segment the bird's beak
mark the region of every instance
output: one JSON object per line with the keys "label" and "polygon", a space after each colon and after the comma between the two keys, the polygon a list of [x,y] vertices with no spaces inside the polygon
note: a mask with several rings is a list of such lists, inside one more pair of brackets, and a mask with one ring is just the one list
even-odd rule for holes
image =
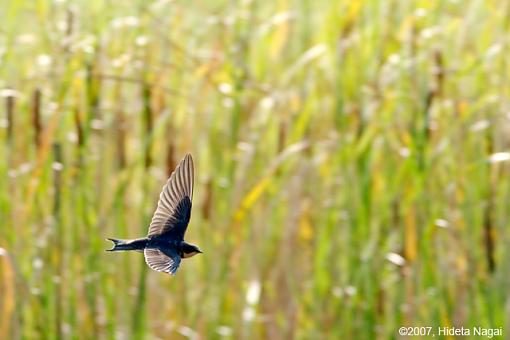
{"label": "bird's beak", "polygon": [[204,252],[199,249],[198,251],[199,253],[203,253]]}

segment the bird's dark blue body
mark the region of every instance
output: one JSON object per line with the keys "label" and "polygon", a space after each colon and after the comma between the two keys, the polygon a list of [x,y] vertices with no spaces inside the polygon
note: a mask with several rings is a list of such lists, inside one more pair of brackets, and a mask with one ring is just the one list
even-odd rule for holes
{"label": "bird's dark blue body", "polygon": [[161,249],[166,255],[176,253],[181,257],[184,258],[192,256],[201,251],[197,251],[196,247],[181,240],[176,240],[169,237],[145,237],[147,238],[142,238],[130,240],[123,240],[108,238],[114,243],[114,247],[107,251],[128,251],[133,250],[138,251],[142,251],[147,248]]}

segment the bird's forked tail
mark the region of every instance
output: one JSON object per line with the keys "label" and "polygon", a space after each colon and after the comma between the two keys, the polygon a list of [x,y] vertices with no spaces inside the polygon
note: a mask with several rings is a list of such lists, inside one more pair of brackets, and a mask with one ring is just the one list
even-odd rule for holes
{"label": "bird's forked tail", "polygon": [[112,242],[113,242],[113,247],[110,249],[105,250],[108,251],[113,251],[122,250],[121,247],[124,243],[125,245],[125,241],[117,239],[109,238],[106,239]]}
{"label": "bird's forked tail", "polygon": [[143,251],[147,243],[147,239],[146,238],[131,240],[123,240],[111,238],[106,239],[112,242],[113,242],[113,247],[110,249],[105,250],[108,251],[126,251],[130,250]]}

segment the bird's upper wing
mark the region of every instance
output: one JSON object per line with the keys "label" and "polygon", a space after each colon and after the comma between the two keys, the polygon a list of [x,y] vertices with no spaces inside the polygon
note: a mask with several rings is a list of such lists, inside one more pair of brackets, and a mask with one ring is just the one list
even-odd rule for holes
{"label": "bird's upper wing", "polygon": [[191,155],[187,154],[174,171],[163,188],[160,197],[157,207],[149,227],[148,236],[170,235],[179,239],[183,239],[190,217],[192,202],[191,204],[194,181],[194,172],[193,161]]}
{"label": "bird's upper wing", "polygon": [[155,248],[144,248],[144,254],[145,260],[148,266],[152,269],[161,272],[165,272],[174,276],[180,264],[181,259],[175,250],[171,250],[167,249],[166,254],[159,249]]}

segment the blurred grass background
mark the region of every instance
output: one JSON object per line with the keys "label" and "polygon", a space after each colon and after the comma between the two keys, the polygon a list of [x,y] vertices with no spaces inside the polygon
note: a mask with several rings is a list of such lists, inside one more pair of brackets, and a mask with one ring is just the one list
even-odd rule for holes
{"label": "blurred grass background", "polygon": [[[509,188],[510,132],[510,3],[506,1],[312,1],[308,0],[252,1],[36,1],[2,0],[0,23],[0,339],[87,338],[187,338],[282,339],[398,338],[398,326],[462,326],[503,327],[506,335],[510,330]],[[204,249],[204,254],[184,261],[176,278],[150,271],[139,253],[108,254],[105,237],[133,238],[145,235],[161,188],[170,172],[187,151],[194,155],[196,170],[194,208],[186,239]]]}

